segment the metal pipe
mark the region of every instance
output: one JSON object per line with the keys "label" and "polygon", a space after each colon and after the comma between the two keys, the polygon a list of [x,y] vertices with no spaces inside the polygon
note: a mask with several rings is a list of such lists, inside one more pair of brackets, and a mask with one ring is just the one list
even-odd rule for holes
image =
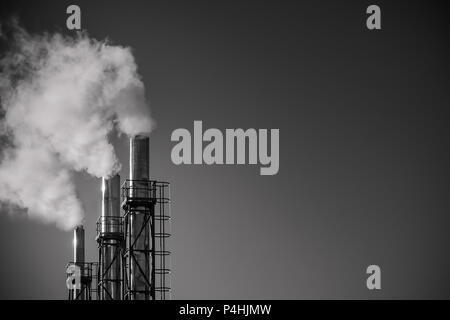
{"label": "metal pipe", "polygon": [[74,248],[74,262],[77,264],[83,264],[85,261],[85,235],[84,228],[81,224],[74,229],[74,238],[73,242]]}
{"label": "metal pipe", "polygon": [[[101,212],[102,220],[102,233],[109,232],[119,232],[118,224],[114,223],[120,215],[120,175],[116,175],[110,178],[102,178],[102,214]],[[110,219],[104,217],[114,217],[116,218]]]}
{"label": "metal pipe", "polygon": [[129,175],[131,182],[131,197],[140,197],[144,198],[148,197],[146,190],[146,188],[148,185],[147,181],[149,180],[149,138],[145,136],[138,135],[130,139],[130,171]]}

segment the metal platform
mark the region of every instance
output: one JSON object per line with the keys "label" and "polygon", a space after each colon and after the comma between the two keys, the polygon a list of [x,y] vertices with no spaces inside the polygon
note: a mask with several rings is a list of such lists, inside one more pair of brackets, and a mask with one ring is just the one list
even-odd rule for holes
{"label": "metal platform", "polygon": [[74,265],[80,268],[80,278],[81,288],[77,289],[69,290],[68,300],[97,300],[98,298],[97,283],[98,277],[97,275],[98,263],[94,262],[86,262],[82,263],[74,262],[69,262],[66,267],[66,271],[69,266]]}

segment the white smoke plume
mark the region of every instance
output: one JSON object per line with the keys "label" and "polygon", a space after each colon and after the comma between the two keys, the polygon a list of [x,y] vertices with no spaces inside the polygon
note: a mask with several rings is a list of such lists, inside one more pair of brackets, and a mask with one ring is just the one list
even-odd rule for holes
{"label": "white smoke plume", "polygon": [[[80,33],[75,36],[65,36],[58,33],[30,34],[16,24],[8,39],[9,48],[2,56],[0,62],[0,143],[1,147],[0,172],[0,201],[25,209],[30,217],[49,223],[53,223],[66,230],[80,223],[84,214],[72,177],[73,171],[84,171],[95,177],[109,176],[120,170],[120,165],[108,136],[113,130],[130,136],[149,133],[153,125],[145,95],[145,88],[137,72],[137,67],[130,48],[112,45],[107,42],[92,39],[85,33]],[[6,36],[4,32],[1,36],[4,41]]]}

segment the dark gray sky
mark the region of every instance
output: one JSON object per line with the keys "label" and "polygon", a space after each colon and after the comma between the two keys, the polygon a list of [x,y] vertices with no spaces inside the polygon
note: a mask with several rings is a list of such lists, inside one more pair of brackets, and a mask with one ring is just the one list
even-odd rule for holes
{"label": "dark gray sky", "polygon": [[[132,47],[150,99],[152,111],[159,127],[151,134],[151,177],[172,182],[172,286],[175,299],[280,298],[450,298],[450,260],[445,253],[449,242],[448,166],[449,160],[448,109],[450,97],[447,7],[428,1],[375,1],[382,9],[382,31],[370,32],[365,27],[367,1],[303,1],[281,2],[229,1],[161,2],[127,1],[76,1],[82,8],[82,26],[96,39],[110,38],[113,43]],[[12,216],[3,211],[0,217],[0,298],[66,299],[64,266],[71,258],[71,234],[18,215]],[[192,130],[193,120],[202,120],[204,128],[280,128],[280,172],[274,176],[259,176],[259,166],[174,166],[170,159],[172,130],[183,127]],[[30,32],[55,31],[70,33],[65,28],[65,8],[74,1],[2,1],[0,13],[2,21],[15,13]],[[95,222],[100,212],[100,181],[79,173],[76,178],[79,195],[86,209],[87,258],[96,261]],[[382,269],[382,291],[367,291],[365,268],[377,263]],[[123,163],[122,178],[127,176],[128,142],[124,138],[115,140],[117,152]]]}

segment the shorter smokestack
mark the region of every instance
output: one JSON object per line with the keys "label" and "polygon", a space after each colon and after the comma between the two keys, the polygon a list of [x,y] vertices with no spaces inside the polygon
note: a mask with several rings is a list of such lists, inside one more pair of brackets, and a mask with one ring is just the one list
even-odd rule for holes
{"label": "shorter smokestack", "polygon": [[74,299],[81,300],[85,300],[85,289],[84,291],[85,286],[83,277],[85,272],[84,268],[85,256],[85,235],[84,228],[81,224],[74,229],[74,237],[73,241],[74,249],[74,264],[79,267],[81,277],[80,282],[81,287],[77,289],[76,287],[73,291],[73,295]]}
{"label": "shorter smokestack", "polygon": [[73,242],[74,248],[74,261],[76,264],[85,262],[85,235],[84,228],[81,224],[74,229],[74,238]]}

